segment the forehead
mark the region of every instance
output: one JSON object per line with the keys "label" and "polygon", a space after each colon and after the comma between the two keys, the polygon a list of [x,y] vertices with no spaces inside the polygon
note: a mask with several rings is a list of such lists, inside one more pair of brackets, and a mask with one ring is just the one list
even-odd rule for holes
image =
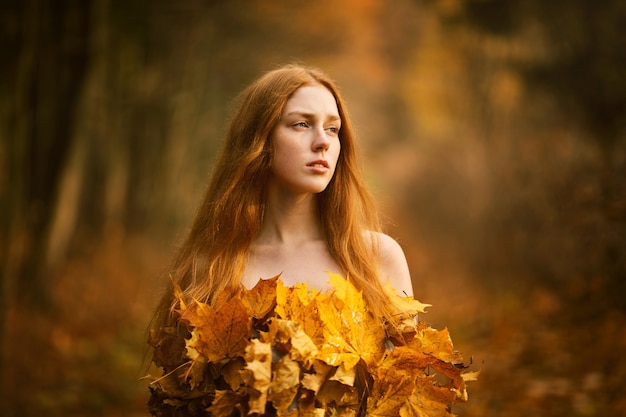
{"label": "forehead", "polygon": [[327,88],[319,84],[312,84],[303,86],[297,89],[291,97],[287,101],[284,108],[283,113],[285,115],[296,112],[321,114],[327,116],[334,116],[339,117],[339,113],[335,97]]}

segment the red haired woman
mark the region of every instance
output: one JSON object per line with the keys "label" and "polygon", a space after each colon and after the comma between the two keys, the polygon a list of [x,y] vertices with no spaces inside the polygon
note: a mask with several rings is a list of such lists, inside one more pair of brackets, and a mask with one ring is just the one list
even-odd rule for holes
{"label": "red haired woman", "polygon": [[[382,233],[373,200],[360,172],[357,158],[355,133],[343,99],[333,81],[319,70],[290,65],[264,74],[241,93],[225,134],[225,140],[206,195],[188,236],[175,259],[171,273],[174,280],[190,298],[209,302],[218,290],[254,285],[259,278],[268,278],[281,273],[281,279],[287,284],[305,280],[313,288],[326,289],[329,271],[348,276],[374,311],[386,312],[386,300],[380,281],[389,279],[398,291],[412,295],[412,287],[406,260],[400,247],[394,240]],[[168,292],[163,300],[162,311],[168,315],[175,298]]]}
{"label": "red haired woman", "polygon": [[[171,276],[185,298],[212,305],[214,295],[225,290],[235,293],[239,287],[252,288],[261,279],[279,275],[286,287],[305,281],[311,289],[329,290],[328,271],[343,275],[361,292],[370,312],[383,317],[393,314],[393,307],[383,288],[387,280],[401,293],[412,296],[412,285],[405,256],[396,241],[382,233],[372,198],[358,167],[355,134],[343,99],[333,81],[320,70],[290,65],[264,74],[240,94],[225,134],[225,141],[208,189],[189,234],[174,261]],[[154,322],[155,329],[170,326],[176,321],[174,310],[177,299],[172,289],[163,297]]]}

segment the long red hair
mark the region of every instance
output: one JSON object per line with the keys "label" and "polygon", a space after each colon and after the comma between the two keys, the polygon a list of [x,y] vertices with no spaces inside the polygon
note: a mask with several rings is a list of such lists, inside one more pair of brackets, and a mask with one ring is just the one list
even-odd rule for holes
{"label": "long red hair", "polygon": [[[380,224],[373,198],[363,178],[357,159],[354,130],[343,99],[334,82],[321,70],[293,65],[289,65],[266,73],[241,92],[227,126],[222,150],[214,169],[209,187],[190,231],[174,260],[170,275],[188,297],[210,303],[214,294],[223,289],[237,289],[244,272],[248,250],[260,231],[263,221],[272,152],[271,134],[278,122],[288,99],[302,86],[317,84],[325,86],[335,97],[342,124],[339,133],[341,151],[334,176],[325,190],[318,195],[320,222],[329,251],[350,281],[360,290],[372,311],[387,316],[391,310],[379,280],[377,246],[373,232],[380,231]],[[171,320],[171,310],[175,303],[171,287],[164,296],[157,312],[157,325],[163,325]]]}

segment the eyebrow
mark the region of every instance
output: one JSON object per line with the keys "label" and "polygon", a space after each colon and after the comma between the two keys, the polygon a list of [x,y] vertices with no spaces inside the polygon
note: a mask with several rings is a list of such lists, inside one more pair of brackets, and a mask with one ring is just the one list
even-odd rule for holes
{"label": "eyebrow", "polygon": [[[299,111],[293,111],[288,113],[287,112],[286,116],[298,116],[306,118],[315,118],[316,114]],[[327,116],[326,120],[331,121],[341,121],[341,117],[339,115],[333,114]]]}

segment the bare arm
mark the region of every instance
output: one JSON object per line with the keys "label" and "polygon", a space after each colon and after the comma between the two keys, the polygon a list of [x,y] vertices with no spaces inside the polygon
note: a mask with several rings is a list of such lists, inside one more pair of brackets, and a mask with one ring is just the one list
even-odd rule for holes
{"label": "bare arm", "polygon": [[413,296],[413,291],[411,278],[406,258],[402,249],[398,243],[392,238],[386,234],[376,233],[380,253],[381,271],[381,278],[383,281],[383,285],[389,281],[393,287],[397,290],[400,295]]}

